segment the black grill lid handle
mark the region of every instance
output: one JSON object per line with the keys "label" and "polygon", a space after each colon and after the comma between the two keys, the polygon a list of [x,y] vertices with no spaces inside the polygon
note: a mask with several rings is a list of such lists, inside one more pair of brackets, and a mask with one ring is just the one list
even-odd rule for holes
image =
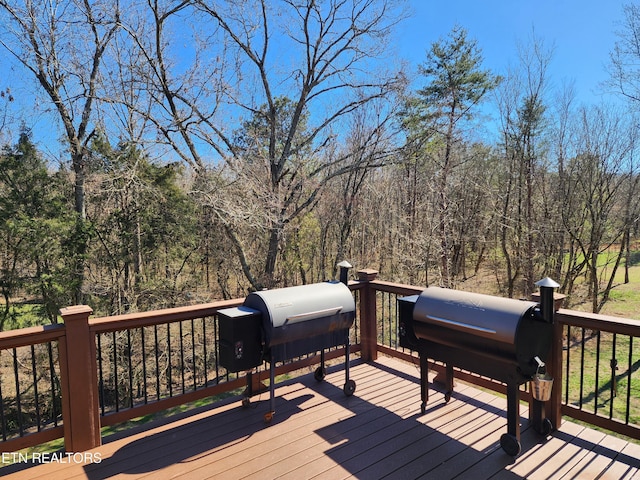
{"label": "black grill lid handle", "polygon": [[496,330],[484,327],[444,318],[434,316],[430,315],[426,315],[426,318],[430,320],[433,323],[442,324],[456,330],[467,332],[490,338],[497,334]]}
{"label": "black grill lid handle", "polygon": [[290,316],[285,319],[285,324],[292,324],[312,319],[335,315],[340,312],[343,308],[342,306],[338,306],[311,312],[306,312]]}

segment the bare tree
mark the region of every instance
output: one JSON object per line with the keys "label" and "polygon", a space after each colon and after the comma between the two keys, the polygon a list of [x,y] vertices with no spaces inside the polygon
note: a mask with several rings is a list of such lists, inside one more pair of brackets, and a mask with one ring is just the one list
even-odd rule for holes
{"label": "bare tree", "polygon": [[10,109],[11,103],[15,100],[9,88],[0,89],[0,142],[3,142],[5,139],[5,131],[7,127],[10,122],[11,115],[10,114]]}
{"label": "bare tree", "polygon": [[[404,80],[395,71],[386,72],[378,68],[388,34],[402,16],[391,0],[353,0],[338,2],[254,0],[250,2],[149,2],[147,16],[152,21],[142,29],[139,25],[126,28],[146,59],[144,78],[149,79],[148,89],[156,104],[148,114],[159,134],[159,138],[209,182],[200,181],[201,194],[216,217],[217,224],[227,233],[247,278],[255,289],[277,283],[277,261],[286,241],[288,227],[292,221],[313,207],[330,179],[363,167],[358,159],[359,151],[338,152],[331,145],[341,134],[350,116],[379,100],[386,100]],[[193,26],[191,39],[195,47],[189,57],[192,61],[178,70],[174,65],[177,46],[172,43],[171,29],[178,21],[181,27]],[[239,184],[244,190],[244,198],[238,198]]]}
{"label": "bare tree", "polygon": [[64,133],[65,146],[68,151],[75,176],[74,195],[77,220],[75,239],[75,301],[81,304],[84,278],[84,256],[86,252],[88,239],[84,190],[85,180],[85,165],[89,149],[89,144],[95,133],[96,122],[95,113],[101,70],[106,50],[119,28],[120,5],[118,1],[60,0],[46,1],[30,0],[24,1],[0,0],[4,29],[0,42],[34,78],[47,100],[51,104],[55,118],[61,122]]}
{"label": "bare tree", "polygon": [[547,70],[552,54],[539,40],[534,38],[530,47],[522,48],[520,52],[520,65],[507,75],[498,96],[498,104],[500,112],[503,155],[505,163],[503,184],[500,194],[502,198],[501,206],[502,216],[499,223],[499,240],[502,253],[506,263],[506,288],[508,296],[513,296],[516,290],[516,280],[521,279],[521,292],[526,298],[530,295],[536,275],[535,269],[539,238],[538,207],[535,199],[542,199],[546,165],[543,139],[546,127],[546,108]]}
{"label": "bare tree", "polygon": [[637,62],[640,58],[640,5],[630,3],[623,6],[623,13],[624,17],[621,25],[621,29],[617,32],[618,38],[610,55],[610,60],[608,68],[610,76],[609,85],[628,99],[635,103],[640,102],[640,69]]}
{"label": "bare tree", "polygon": [[[329,214],[328,224],[335,226],[337,245],[330,263],[331,271],[331,278],[336,278],[338,269],[337,263],[351,257],[353,242],[352,235],[366,183],[373,171],[391,163],[396,149],[393,141],[395,130],[392,120],[396,109],[389,109],[379,103],[378,107],[360,111],[352,116],[352,120],[349,124],[345,144],[340,148],[344,157],[351,157],[352,168],[344,174],[336,178],[332,183],[333,190],[327,194],[324,202],[328,203],[326,210]],[[323,278],[327,277],[323,265]]]}
{"label": "bare tree", "polygon": [[[633,190],[637,185],[632,177],[637,167],[633,163],[633,149],[635,145],[635,129],[625,116],[610,107],[583,107],[579,112],[575,151],[576,155],[567,162],[566,168],[565,195],[566,203],[563,212],[563,220],[566,230],[578,248],[583,260],[581,265],[586,272],[589,297],[592,303],[592,311],[598,313],[607,301],[618,269],[625,254],[626,245],[625,236],[629,223],[630,205],[625,196],[635,197],[638,193]],[[618,252],[612,252],[617,245]]]}

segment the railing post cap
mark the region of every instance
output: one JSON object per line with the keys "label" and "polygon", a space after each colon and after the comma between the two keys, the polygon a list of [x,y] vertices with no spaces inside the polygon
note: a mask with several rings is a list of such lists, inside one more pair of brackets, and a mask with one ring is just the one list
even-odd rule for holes
{"label": "railing post cap", "polygon": [[76,305],[68,307],[62,308],[61,307],[60,312],[61,316],[65,319],[72,319],[80,317],[87,317],[93,313],[93,309],[86,305]]}
{"label": "railing post cap", "polygon": [[362,270],[358,270],[358,279],[361,281],[372,281],[376,279],[378,274],[379,274],[379,271],[374,269],[360,269]]}

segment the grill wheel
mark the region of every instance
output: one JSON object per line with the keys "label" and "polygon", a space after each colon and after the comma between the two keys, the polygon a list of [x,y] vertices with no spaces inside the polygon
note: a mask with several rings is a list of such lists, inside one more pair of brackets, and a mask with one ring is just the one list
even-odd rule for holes
{"label": "grill wheel", "polygon": [[501,446],[504,451],[509,455],[514,457],[519,455],[521,451],[521,445],[516,436],[511,434],[506,433],[501,436],[500,441]]}
{"label": "grill wheel", "polygon": [[356,386],[355,381],[351,380],[350,380],[345,383],[345,384],[343,388],[343,391],[346,396],[351,396],[355,392]]}

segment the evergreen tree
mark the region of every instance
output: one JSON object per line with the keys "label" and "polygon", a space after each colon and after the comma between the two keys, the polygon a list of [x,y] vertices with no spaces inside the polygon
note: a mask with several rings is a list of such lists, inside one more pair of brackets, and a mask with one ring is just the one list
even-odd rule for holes
{"label": "evergreen tree", "polygon": [[428,53],[426,60],[420,67],[419,71],[426,81],[426,85],[417,91],[416,95],[409,99],[403,119],[408,132],[410,150],[419,155],[427,154],[434,165],[435,178],[430,181],[435,184],[434,207],[437,224],[435,228],[439,236],[440,283],[450,287],[453,281],[452,262],[455,249],[450,240],[455,237],[453,220],[456,214],[449,193],[451,189],[450,182],[456,168],[469,159],[459,153],[464,149],[459,148],[464,141],[463,122],[471,118],[477,107],[489,91],[497,85],[500,79],[482,68],[482,55],[476,41],[468,38],[466,30],[456,25],[446,38],[434,43]]}
{"label": "evergreen tree", "polygon": [[50,174],[45,163],[32,141],[30,132],[23,127],[16,145],[12,147],[6,146],[0,156],[0,234],[2,238],[2,247],[0,259],[0,287],[4,300],[4,307],[0,315],[0,329],[8,327],[13,316],[12,302],[19,293],[33,297],[35,303],[40,305],[39,316],[50,323],[56,323],[59,309],[63,306],[73,304],[73,266],[69,260],[73,245],[74,221],[71,212],[72,206],[65,201],[64,189],[69,187],[63,174]]}

